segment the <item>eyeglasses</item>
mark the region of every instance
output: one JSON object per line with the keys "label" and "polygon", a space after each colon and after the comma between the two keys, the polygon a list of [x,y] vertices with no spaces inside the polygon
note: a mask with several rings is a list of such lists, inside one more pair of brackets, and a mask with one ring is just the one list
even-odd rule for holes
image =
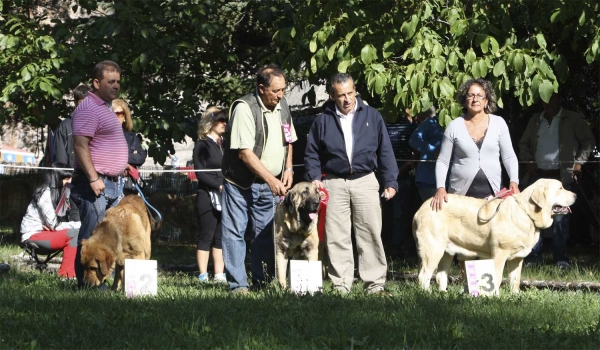
{"label": "eyeglasses", "polygon": [[227,118],[219,118],[214,122],[220,122],[225,123],[227,122]]}
{"label": "eyeglasses", "polygon": [[126,114],[122,111],[118,111],[114,113],[118,116],[123,116]]}
{"label": "eyeglasses", "polygon": [[478,94],[467,94],[467,96],[466,96],[468,100],[472,100],[476,98],[479,100],[483,100],[486,99],[486,96]]}

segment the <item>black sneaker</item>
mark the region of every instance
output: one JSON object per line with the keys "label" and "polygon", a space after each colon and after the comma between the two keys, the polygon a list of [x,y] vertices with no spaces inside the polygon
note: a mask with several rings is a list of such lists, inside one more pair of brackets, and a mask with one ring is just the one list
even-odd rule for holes
{"label": "black sneaker", "polygon": [[0,263],[0,273],[8,272],[10,269],[10,265],[5,263]]}

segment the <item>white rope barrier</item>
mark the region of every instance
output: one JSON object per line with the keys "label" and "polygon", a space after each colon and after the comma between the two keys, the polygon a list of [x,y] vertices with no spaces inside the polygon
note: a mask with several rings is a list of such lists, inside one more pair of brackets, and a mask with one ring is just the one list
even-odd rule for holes
{"label": "white rope barrier", "polygon": [[[137,170],[143,173],[176,173],[199,172],[220,172],[222,169],[181,169],[181,167],[177,169],[164,169],[159,168],[153,169],[145,169],[142,167]],[[32,169],[41,170],[56,170],[56,168],[50,167],[46,167],[27,165],[0,164],[0,168]],[[397,162],[431,163],[435,163],[437,160],[429,160],[407,159],[396,159]],[[518,161],[519,164],[534,164],[553,163],[551,162],[519,161]],[[594,160],[592,161],[586,161],[585,164],[599,164],[600,160]],[[293,167],[304,167],[304,164],[294,164]],[[575,161],[560,161],[558,163],[572,163]],[[75,170],[72,168],[62,168],[68,170]]]}

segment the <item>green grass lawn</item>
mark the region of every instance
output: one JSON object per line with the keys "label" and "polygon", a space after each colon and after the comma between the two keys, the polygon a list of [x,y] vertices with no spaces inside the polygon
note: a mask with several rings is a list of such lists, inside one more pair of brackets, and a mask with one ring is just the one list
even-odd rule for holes
{"label": "green grass lawn", "polygon": [[[39,349],[119,348],[288,349],[461,349],[528,348],[543,349],[600,348],[600,295],[587,291],[559,292],[529,288],[514,296],[503,286],[499,298],[473,298],[462,294],[460,285],[452,283],[448,293],[422,292],[413,281],[389,281],[387,288],[391,296],[366,296],[357,284],[347,296],[338,296],[326,282],[324,293],[311,296],[296,296],[273,285],[265,290],[247,295],[232,295],[221,285],[201,285],[188,273],[159,273],[159,291],[156,297],[128,299],[121,293],[77,290],[74,283],[60,281],[54,274],[12,269],[0,276],[0,349],[24,348]],[[598,263],[591,254],[578,260],[574,258],[574,268],[568,271],[558,271],[551,265],[524,270],[523,279],[551,279],[563,281],[598,281]],[[194,246],[167,247],[154,247],[153,257],[161,264],[194,264]],[[413,273],[417,271],[417,262],[409,259],[389,265],[391,269]],[[6,261],[19,250],[13,246],[1,246],[0,261]]]}

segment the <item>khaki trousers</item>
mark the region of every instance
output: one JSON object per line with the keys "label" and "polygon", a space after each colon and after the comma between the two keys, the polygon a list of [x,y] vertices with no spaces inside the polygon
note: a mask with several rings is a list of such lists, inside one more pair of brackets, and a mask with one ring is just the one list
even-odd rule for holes
{"label": "khaki trousers", "polygon": [[387,264],[381,237],[382,220],[379,193],[379,185],[374,172],[358,179],[349,180],[329,175],[324,178],[323,183],[329,194],[329,200],[326,215],[325,231],[329,258],[329,275],[336,288],[344,292],[349,292],[354,278],[354,260],[351,237],[351,228],[354,227],[355,239],[357,247],[359,276],[364,281],[367,292],[376,292],[382,290],[385,282],[387,270]]}

